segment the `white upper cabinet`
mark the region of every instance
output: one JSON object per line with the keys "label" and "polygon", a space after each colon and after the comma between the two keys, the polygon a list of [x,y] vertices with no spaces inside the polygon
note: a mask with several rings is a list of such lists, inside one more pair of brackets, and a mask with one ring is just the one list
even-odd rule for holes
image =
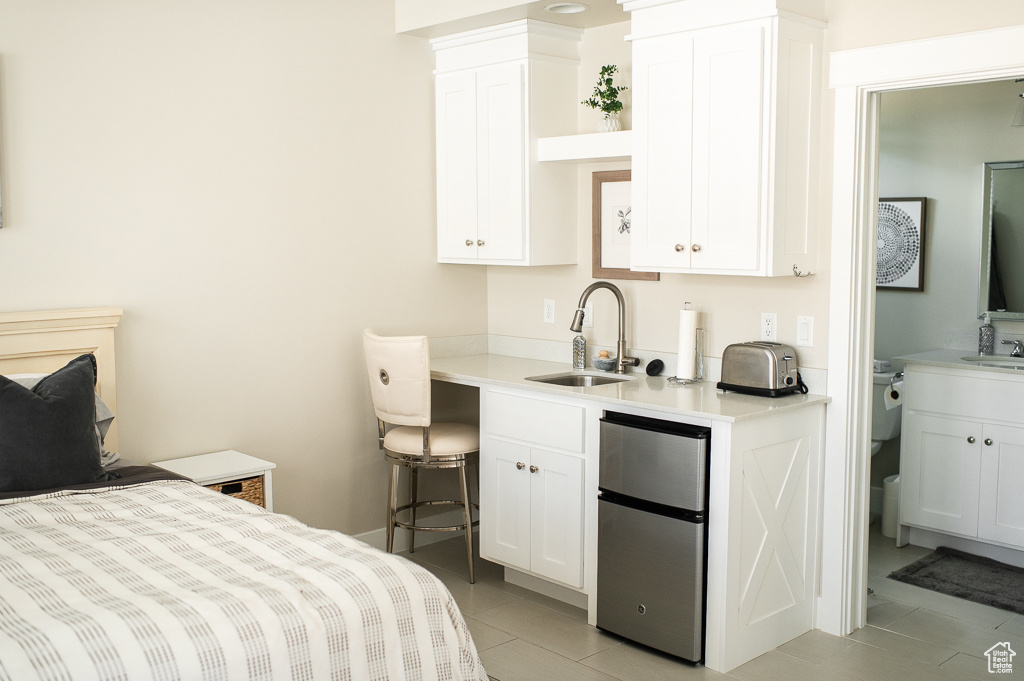
{"label": "white upper cabinet", "polygon": [[697,0],[656,4],[639,0],[623,3],[633,11],[633,200],[632,269],[650,271],[792,277],[795,267],[804,273],[816,267],[816,249],[822,24],[755,3],[759,13],[748,17],[751,3]]}
{"label": "white upper cabinet", "polygon": [[571,264],[576,262],[576,171],[571,167],[540,163],[536,156],[537,137],[575,133],[577,114],[576,90],[580,30],[526,20],[432,40],[437,57],[436,88],[438,261],[449,263],[525,265]]}

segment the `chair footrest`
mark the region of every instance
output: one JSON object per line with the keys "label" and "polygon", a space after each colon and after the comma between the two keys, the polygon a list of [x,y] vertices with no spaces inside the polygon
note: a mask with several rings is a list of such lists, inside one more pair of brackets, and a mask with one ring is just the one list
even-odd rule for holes
{"label": "chair footrest", "polygon": [[[396,527],[416,531],[439,532],[461,531],[465,530],[465,523],[461,523],[456,525],[442,526],[416,525],[401,521],[396,517],[394,522]],[[395,509],[395,514],[412,509],[424,506],[449,506],[457,508],[461,510],[463,507],[462,501],[446,500],[429,500],[427,501],[419,501],[400,506]],[[478,525],[480,521],[476,520],[471,523],[473,527]],[[471,504],[471,508],[478,508],[478,504]]]}

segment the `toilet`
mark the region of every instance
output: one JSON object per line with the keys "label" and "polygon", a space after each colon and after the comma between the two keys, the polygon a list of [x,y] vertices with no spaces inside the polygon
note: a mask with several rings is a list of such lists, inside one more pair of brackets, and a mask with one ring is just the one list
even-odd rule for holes
{"label": "toilet", "polygon": [[873,373],[872,413],[871,428],[871,453],[872,457],[880,450],[884,441],[894,439],[900,435],[901,427],[902,404],[892,409],[886,409],[884,396],[889,387],[896,372],[889,371]]}

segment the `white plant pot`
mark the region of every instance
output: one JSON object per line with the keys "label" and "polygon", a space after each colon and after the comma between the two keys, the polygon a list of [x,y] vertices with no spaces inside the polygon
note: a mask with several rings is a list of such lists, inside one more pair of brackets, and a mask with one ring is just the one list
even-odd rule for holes
{"label": "white plant pot", "polygon": [[617,113],[609,113],[602,118],[598,125],[598,132],[613,132],[621,130],[621,125]]}

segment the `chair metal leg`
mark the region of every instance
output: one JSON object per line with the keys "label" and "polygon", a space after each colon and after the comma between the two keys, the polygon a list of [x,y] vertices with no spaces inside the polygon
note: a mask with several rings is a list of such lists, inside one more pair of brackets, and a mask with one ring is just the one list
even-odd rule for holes
{"label": "chair metal leg", "polygon": [[[409,483],[410,481],[410,511],[411,517],[410,524],[416,526],[416,509],[418,486],[418,470],[414,465],[410,469]],[[409,529],[409,553],[415,552],[415,530]]]}
{"label": "chair metal leg", "polygon": [[394,534],[396,515],[395,509],[397,508],[397,492],[399,467],[389,463],[391,470],[391,474],[389,478],[387,521],[387,552],[392,554],[393,550]]}
{"label": "chair metal leg", "polygon": [[467,555],[469,571],[469,583],[475,583],[472,529],[471,506],[468,488],[465,464],[458,467],[459,472],[462,497],[463,513],[465,525],[465,532]]}

